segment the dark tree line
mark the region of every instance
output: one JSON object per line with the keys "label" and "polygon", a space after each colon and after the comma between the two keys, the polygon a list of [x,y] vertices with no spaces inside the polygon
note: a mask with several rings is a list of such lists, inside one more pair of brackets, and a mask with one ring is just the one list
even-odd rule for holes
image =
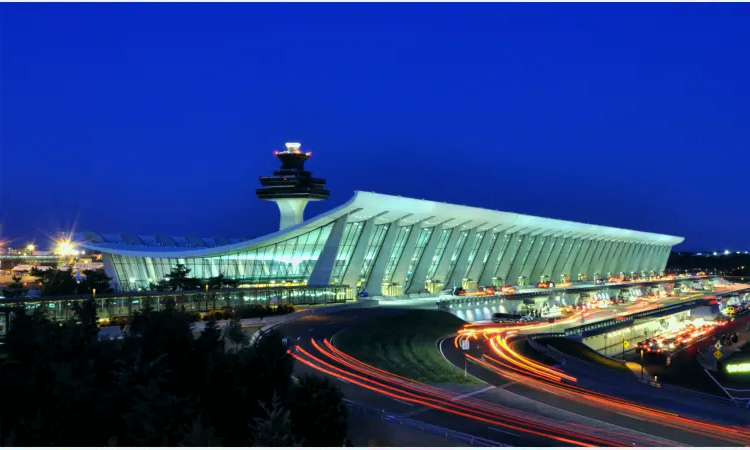
{"label": "dark tree line", "polygon": [[165,291],[198,290],[203,289],[207,284],[210,290],[234,287],[237,287],[237,281],[228,278],[222,274],[205,280],[195,277],[189,276],[191,269],[182,264],[178,264],[164,279],[156,283],[150,283],[150,290],[163,292]]}
{"label": "dark tree line", "polygon": [[51,321],[41,309],[33,313],[17,312],[8,334],[5,349],[8,355],[0,367],[0,446],[291,446],[341,446],[345,443],[347,415],[341,391],[326,378],[303,376],[296,385],[292,380],[293,360],[276,332],[268,333],[251,344],[235,322],[225,334],[233,345],[228,345],[213,320],[196,339],[183,314],[169,302],[161,312],[148,305],[135,316],[125,340],[99,341],[96,306],[91,300],[75,306],[75,318],[63,323]]}
{"label": "dark tree line", "polygon": [[695,253],[688,253],[672,252],[667,263],[667,271],[680,273],[689,272],[697,272],[702,271],[712,274],[716,271],[718,273],[730,276],[750,276],[750,255],[742,253],[719,254],[715,256],[709,252],[698,255]]}

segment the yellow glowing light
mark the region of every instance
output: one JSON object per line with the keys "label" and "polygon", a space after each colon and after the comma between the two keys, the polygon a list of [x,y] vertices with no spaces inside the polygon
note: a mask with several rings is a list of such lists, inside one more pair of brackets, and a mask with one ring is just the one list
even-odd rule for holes
{"label": "yellow glowing light", "polygon": [[35,246],[34,244],[30,244],[27,246],[27,250],[29,251],[33,251],[35,250]]}
{"label": "yellow glowing light", "polygon": [[287,151],[299,151],[300,147],[301,147],[301,143],[291,142],[289,142],[285,144],[287,149]]}
{"label": "yellow glowing light", "polygon": [[69,255],[76,253],[76,252],[72,243],[68,241],[62,241],[57,243],[57,247],[56,252],[59,254],[64,256]]}

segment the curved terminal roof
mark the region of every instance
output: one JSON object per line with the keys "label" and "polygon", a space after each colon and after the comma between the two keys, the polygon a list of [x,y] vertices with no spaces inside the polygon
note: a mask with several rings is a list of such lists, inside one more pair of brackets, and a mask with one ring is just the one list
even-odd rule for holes
{"label": "curved terminal roof", "polygon": [[684,238],[526,215],[452,204],[361,191],[357,191],[353,197],[343,205],[291,227],[253,239],[228,239],[220,237],[202,238],[194,236],[137,235],[132,233],[110,234],[100,234],[89,232],[79,233],[73,238],[84,247],[92,250],[129,256],[162,258],[215,256],[267,245],[291,238],[332,222],[344,215],[348,215],[347,222],[357,222],[375,218],[375,224],[396,222],[400,225],[418,224],[422,227],[430,227],[440,224],[445,228],[453,228],[487,230],[512,232],[525,231],[533,235],[540,234],[573,237],[608,239],[673,246],[683,242]]}

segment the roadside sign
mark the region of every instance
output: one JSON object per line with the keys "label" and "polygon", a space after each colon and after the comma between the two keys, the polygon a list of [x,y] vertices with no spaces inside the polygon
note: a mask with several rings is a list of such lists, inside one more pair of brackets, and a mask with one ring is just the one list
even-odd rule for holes
{"label": "roadside sign", "polygon": [[720,350],[721,350],[722,346],[721,342],[719,341],[717,341],[714,345],[714,346],[717,351]]}
{"label": "roadside sign", "polygon": [[720,359],[723,355],[723,353],[718,350],[713,353],[713,354],[717,360]]}
{"label": "roadside sign", "polygon": [[623,344],[623,345],[625,348],[629,347],[629,343],[628,341],[624,341]]}
{"label": "roadside sign", "polygon": [[462,350],[466,351],[470,350],[470,343],[468,339],[465,339],[461,341],[461,346]]}

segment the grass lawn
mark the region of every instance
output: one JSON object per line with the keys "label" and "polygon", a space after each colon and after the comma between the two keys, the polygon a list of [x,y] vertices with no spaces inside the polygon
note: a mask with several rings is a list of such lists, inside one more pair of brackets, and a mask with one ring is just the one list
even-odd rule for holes
{"label": "grass lawn", "polygon": [[443,358],[436,345],[436,341],[440,338],[453,333],[467,323],[448,312],[429,310],[411,310],[398,315],[383,316],[358,326],[347,328],[335,337],[335,344],[339,349],[364,362],[405,377],[431,384],[480,384],[475,379],[464,377],[463,370],[458,370]]}
{"label": "grass lawn", "polygon": [[620,362],[604,356],[582,343],[577,342],[570,339],[562,338],[549,338],[537,341],[542,344],[546,344],[558,350],[563,353],[587,362],[597,364],[615,370],[623,372],[630,372],[630,369],[622,365]]}

